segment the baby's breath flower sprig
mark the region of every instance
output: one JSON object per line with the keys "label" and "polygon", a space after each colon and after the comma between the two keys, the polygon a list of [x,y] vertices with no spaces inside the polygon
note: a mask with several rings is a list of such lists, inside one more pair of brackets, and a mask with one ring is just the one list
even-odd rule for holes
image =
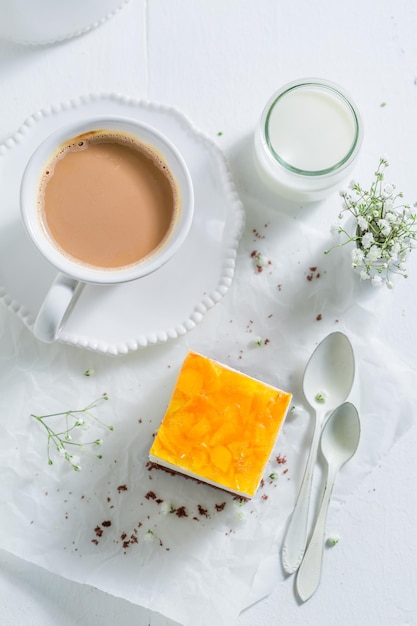
{"label": "baby's breath flower sprig", "polygon": [[[41,424],[45,429],[47,433],[47,457],[49,465],[53,465],[53,460],[51,456],[51,447],[55,448],[56,452],[70,464],[75,471],[81,471],[80,458],[78,455],[72,453],[73,450],[86,451],[94,454],[99,460],[103,456],[92,451],[91,448],[99,447],[104,443],[101,438],[86,442],[74,441],[73,438],[74,431],[80,428],[87,428],[90,422],[96,423],[107,430],[113,431],[115,426],[104,424],[92,411],[101,403],[109,399],[107,393],[105,393],[82,409],[64,411],[40,416],[33,414],[30,415]],[[47,422],[50,418],[60,418],[65,423],[60,430],[55,431]]]}
{"label": "baby's breath flower sprig", "polygon": [[407,279],[406,261],[410,252],[417,247],[417,203],[413,206],[402,203],[403,194],[396,191],[396,185],[384,182],[384,169],[389,166],[388,160],[381,157],[372,183],[369,190],[364,189],[355,181],[350,182],[350,191],[340,191],[343,205],[338,219],[342,220],[346,212],[354,218],[353,232],[349,232],[345,226],[339,225],[336,231],[345,238],[343,242],[324,252],[327,254],[336,247],[341,247],[353,241],[356,245],[352,252],[352,268],[358,271],[362,280],[370,280],[373,286],[385,285],[389,288],[393,288],[392,275],[398,274]]}

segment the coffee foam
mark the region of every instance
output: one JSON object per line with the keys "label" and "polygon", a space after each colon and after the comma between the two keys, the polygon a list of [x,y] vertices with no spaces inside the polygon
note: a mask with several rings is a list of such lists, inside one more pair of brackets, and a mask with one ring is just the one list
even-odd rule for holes
{"label": "coffee foam", "polygon": [[69,152],[77,152],[87,149],[90,144],[101,143],[117,143],[133,149],[143,154],[153,161],[156,166],[160,169],[170,182],[172,187],[174,198],[174,214],[177,214],[180,196],[177,184],[173,175],[163,157],[158,153],[156,149],[148,144],[143,143],[140,139],[131,134],[114,130],[100,129],[87,132],[70,139],[63,143],[52,157],[41,176],[37,203],[39,208],[43,208],[45,189],[49,181],[49,178],[53,175],[56,164]]}

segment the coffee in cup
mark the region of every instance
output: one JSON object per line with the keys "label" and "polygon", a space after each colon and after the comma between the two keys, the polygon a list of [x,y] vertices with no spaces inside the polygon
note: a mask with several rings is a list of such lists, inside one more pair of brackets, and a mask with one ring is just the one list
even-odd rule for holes
{"label": "coffee in cup", "polygon": [[151,148],[138,141],[134,136],[118,131],[97,130],[82,134],[63,144],[45,167],[40,179],[38,203],[39,217],[46,233],[53,241],[62,254],[82,264],[110,271],[136,264],[163,247],[174,227],[180,210],[180,195],[175,179],[161,157]]}
{"label": "coffee in cup", "polygon": [[34,326],[34,335],[45,341],[55,340],[84,283],[111,284],[135,280],[158,269],[171,258],[185,240],[193,218],[193,189],[190,174],[182,157],[171,143],[157,131],[136,121],[122,118],[100,118],[77,123],[55,132],[40,145],[30,159],[23,176],[21,190],[21,210],[24,223],[33,242],[39,250],[57,269],[59,273],[43,303]]}

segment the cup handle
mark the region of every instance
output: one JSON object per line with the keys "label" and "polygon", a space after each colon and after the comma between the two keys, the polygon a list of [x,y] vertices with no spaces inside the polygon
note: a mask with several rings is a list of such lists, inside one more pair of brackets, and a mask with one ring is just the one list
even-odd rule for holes
{"label": "cup handle", "polygon": [[49,343],[56,341],[66,319],[72,310],[84,285],[78,281],[59,272],[48,291],[39,311],[33,327],[33,333],[35,337],[44,342]]}

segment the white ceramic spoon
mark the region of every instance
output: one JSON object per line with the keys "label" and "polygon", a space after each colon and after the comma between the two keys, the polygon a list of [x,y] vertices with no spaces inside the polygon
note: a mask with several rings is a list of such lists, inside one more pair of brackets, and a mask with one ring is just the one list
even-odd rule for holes
{"label": "white ceramic spoon", "polygon": [[306,601],[313,595],[318,588],[321,576],[325,530],[328,508],[335,480],[338,472],[343,465],[352,458],[358,447],[360,436],[360,420],[356,409],[351,403],[347,402],[336,409],[330,416],[323,429],[321,440],[321,449],[327,464],[327,477],[322,499],[314,530],[297,575],[296,584],[296,589],[301,600]]}
{"label": "white ceramic spoon", "polygon": [[324,417],[329,412],[345,401],[349,394],[353,384],[355,368],[353,349],[349,340],[346,335],[340,332],[334,332],[325,337],[312,354],[306,366],[303,379],[303,390],[307,401],[315,411],[315,420],[313,436],[303,479],[301,484],[296,503],[284,540],[282,551],[282,563],[285,571],[290,574],[297,570],[303,557],[307,540],[307,529],[312,479]]}

